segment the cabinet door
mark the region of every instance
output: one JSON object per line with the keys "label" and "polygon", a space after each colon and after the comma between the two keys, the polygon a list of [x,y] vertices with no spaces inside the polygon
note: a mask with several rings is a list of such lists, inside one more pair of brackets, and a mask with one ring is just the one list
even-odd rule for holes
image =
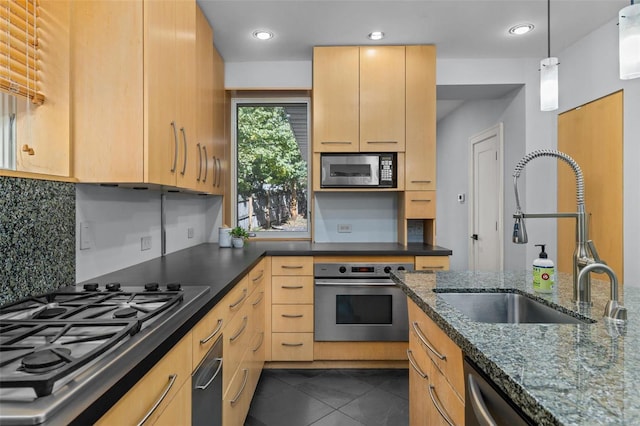
{"label": "cabinet door", "polygon": [[227,128],[228,118],[228,105],[224,85],[224,63],[222,58],[214,45],[213,50],[213,111],[212,115],[213,135],[213,142],[212,153],[209,157],[213,166],[211,185],[212,193],[220,195],[224,195],[225,185],[225,178],[227,171],[226,151],[228,130]]}
{"label": "cabinet door", "polygon": [[359,48],[354,46],[338,47],[314,47],[313,76],[313,140],[314,152],[359,152]]}
{"label": "cabinet door", "polygon": [[176,54],[175,58],[176,74],[175,88],[176,104],[175,119],[178,125],[179,139],[178,171],[176,185],[183,188],[198,190],[198,171],[200,167],[200,159],[198,155],[196,121],[196,91],[197,87],[196,72],[196,3],[192,1],[177,0],[176,4],[175,25],[175,38]]}
{"label": "cabinet door", "polygon": [[359,147],[361,152],[405,152],[405,46],[362,46],[360,50],[360,142]]}
{"label": "cabinet door", "polygon": [[175,115],[176,95],[175,84],[177,77],[175,25],[176,3],[171,1],[145,1],[144,5],[145,23],[145,83],[144,87],[148,117],[145,156],[145,182],[175,186],[177,173],[182,165],[180,153],[180,126]]}
{"label": "cabinet door", "polygon": [[214,129],[213,122],[214,111],[213,68],[213,32],[206,18],[199,7],[197,7],[196,20],[196,80],[197,86],[196,91],[197,95],[194,101],[196,105],[196,134],[192,144],[195,144],[195,157],[192,163],[197,172],[195,177],[197,189],[202,192],[213,193],[213,173],[214,169],[213,150],[214,145],[213,136]]}
{"label": "cabinet door", "polygon": [[405,169],[406,177],[405,184],[406,190],[436,190],[436,115],[435,46],[406,46],[406,146]]}

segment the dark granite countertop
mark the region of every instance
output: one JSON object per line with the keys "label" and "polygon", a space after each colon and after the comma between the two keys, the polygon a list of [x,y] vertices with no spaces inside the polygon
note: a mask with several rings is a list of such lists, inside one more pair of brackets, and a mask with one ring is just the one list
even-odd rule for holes
{"label": "dark granite countertop", "polygon": [[[558,274],[558,288],[555,294],[539,295],[533,292],[530,271],[495,273],[491,272],[449,272],[431,272],[398,273],[394,278],[412,300],[458,344],[466,355],[480,368],[529,416],[539,425],[640,425],[640,289],[630,287],[624,289],[623,303],[628,309],[626,332],[620,335],[612,323],[602,317],[604,306],[609,297],[610,283],[593,280],[592,289],[593,307],[577,307],[572,301],[572,277],[567,274]],[[594,324],[495,324],[474,322],[447,303],[432,290],[436,288],[460,290],[471,289],[483,291],[494,289],[513,289],[517,292],[525,292],[540,300],[560,305],[564,310],[583,315],[596,320]]]}
{"label": "dark granite countertop", "polygon": [[94,278],[83,282],[96,282],[102,285],[111,282],[120,282],[123,286],[138,285],[149,282],[164,284],[171,282],[179,282],[184,286],[208,286],[211,290],[200,300],[194,302],[191,311],[162,326],[162,331],[153,335],[163,335],[162,339],[149,339],[142,348],[134,353],[118,357],[119,370],[101,378],[93,379],[98,384],[87,393],[86,400],[75,401],[72,407],[60,410],[52,422],[80,424],[93,423],[133,386],[158,361],[219,301],[228,293],[243,276],[265,256],[451,256],[451,250],[441,247],[418,244],[403,245],[388,243],[315,243],[299,241],[250,241],[243,249],[221,248],[216,244],[203,244]]}

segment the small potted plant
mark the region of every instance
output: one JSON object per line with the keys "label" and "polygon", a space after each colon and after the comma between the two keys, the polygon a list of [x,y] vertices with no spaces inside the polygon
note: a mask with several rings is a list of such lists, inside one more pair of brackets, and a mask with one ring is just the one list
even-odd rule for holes
{"label": "small potted plant", "polygon": [[249,236],[248,232],[243,228],[238,226],[231,229],[230,234],[232,238],[232,243],[233,247],[238,248],[243,248],[245,240],[247,240]]}

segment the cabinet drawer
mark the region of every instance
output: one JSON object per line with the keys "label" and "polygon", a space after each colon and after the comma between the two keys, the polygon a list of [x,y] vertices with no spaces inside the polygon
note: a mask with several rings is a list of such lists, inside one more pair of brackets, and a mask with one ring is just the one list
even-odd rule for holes
{"label": "cabinet drawer", "polygon": [[229,387],[225,391],[223,399],[223,425],[228,426],[242,426],[247,415],[255,387],[259,378],[260,371],[251,367],[249,360],[244,359],[239,365],[239,367],[231,379]]}
{"label": "cabinet drawer", "polygon": [[192,343],[193,346],[192,353],[193,358],[192,363],[194,369],[198,366],[203,358],[221,335],[224,327],[228,320],[224,313],[227,308],[224,305],[226,298],[222,298],[224,299],[219,303],[202,319],[194,327],[192,331],[193,338]]}
{"label": "cabinet drawer", "polygon": [[264,284],[268,275],[267,264],[267,260],[263,258],[249,273],[250,292],[255,288],[261,284]]}
{"label": "cabinet drawer", "polygon": [[415,261],[415,271],[426,270],[449,270],[449,256],[416,256]]}
{"label": "cabinet drawer", "polygon": [[449,426],[451,423],[457,426],[463,426],[465,421],[464,417],[465,407],[464,402],[451,386],[447,380],[437,368],[432,368],[429,378],[428,395],[429,412],[428,417],[430,425],[438,425]]}
{"label": "cabinet drawer", "polygon": [[313,332],[314,330],[313,305],[272,305],[272,332]]}
{"label": "cabinet drawer", "polygon": [[227,389],[230,380],[238,366],[245,352],[249,345],[252,336],[249,311],[247,306],[237,315],[233,318],[225,328],[224,333],[223,356],[224,360],[223,365],[223,389]]}
{"label": "cabinet drawer", "polygon": [[298,276],[303,275],[313,275],[313,257],[309,256],[278,256],[276,257],[272,257],[272,275],[294,275]]}
{"label": "cabinet drawer", "polygon": [[156,421],[178,393],[182,386],[191,377],[192,367],[192,336],[190,332],[169,352],[123,397],[97,422],[98,425],[137,424],[149,413],[157,402],[161,401],[147,420],[148,424],[152,424]]}
{"label": "cabinet drawer", "polygon": [[228,318],[231,319],[231,317],[241,309],[245,301],[248,297],[250,292],[249,287],[249,277],[245,276],[241,281],[237,283],[235,287],[226,295],[221,303],[224,303],[225,310],[224,311]]}
{"label": "cabinet drawer", "polygon": [[181,424],[191,424],[192,420],[192,401],[191,397],[192,387],[191,377],[186,381],[182,386],[175,397],[171,401],[158,419],[154,424],[154,426],[173,426]]}
{"label": "cabinet drawer", "polygon": [[434,219],[436,215],[436,191],[405,191],[405,195],[404,199],[405,205],[405,213],[406,219]]}
{"label": "cabinet drawer", "polygon": [[313,333],[272,333],[272,360],[277,361],[313,361]]}
{"label": "cabinet drawer", "polygon": [[464,394],[464,376],[462,371],[463,365],[462,351],[412,300],[408,301],[410,335],[415,335],[423,345],[428,355],[449,381],[456,392],[462,399]]}
{"label": "cabinet drawer", "polygon": [[275,276],[272,281],[272,303],[277,304],[312,304],[314,296],[313,277],[311,276]]}

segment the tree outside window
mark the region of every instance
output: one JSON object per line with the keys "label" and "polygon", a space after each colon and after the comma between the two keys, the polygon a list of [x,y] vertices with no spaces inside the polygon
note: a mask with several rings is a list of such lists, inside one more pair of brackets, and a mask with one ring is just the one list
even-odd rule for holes
{"label": "tree outside window", "polygon": [[[279,231],[300,232],[308,233],[308,167],[306,155],[307,141],[306,104],[238,104],[237,109],[237,210],[237,225],[253,232],[275,232]],[[294,121],[304,115],[304,122]]]}

